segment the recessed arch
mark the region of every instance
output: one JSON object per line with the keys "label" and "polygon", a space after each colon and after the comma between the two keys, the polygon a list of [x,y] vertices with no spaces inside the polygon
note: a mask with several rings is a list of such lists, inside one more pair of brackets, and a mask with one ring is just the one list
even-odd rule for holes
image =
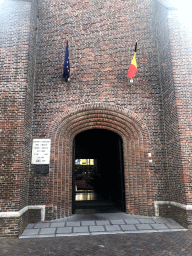
{"label": "recessed arch", "polygon": [[[124,172],[125,192],[126,212],[130,214],[149,215],[153,215],[153,203],[154,191],[153,172],[148,160],[148,154],[151,150],[149,136],[147,129],[144,124],[120,111],[103,108],[99,108],[91,109],[90,108],[74,112],[64,118],[57,124],[50,134],[53,139],[52,143],[53,151],[51,155],[51,161],[50,178],[52,181],[52,201],[54,212],[54,218],[60,218],[72,215],[72,176],[73,142],[76,135],[84,131],[92,129],[104,129],[112,131],[119,135],[122,139],[123,145]],[[153,191],[151,191],[151,184],[153,184]]]}

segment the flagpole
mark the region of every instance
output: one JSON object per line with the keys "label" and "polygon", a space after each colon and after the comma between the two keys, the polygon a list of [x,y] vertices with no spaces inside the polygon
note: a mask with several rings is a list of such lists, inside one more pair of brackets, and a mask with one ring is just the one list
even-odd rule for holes
{"label": "flagpole", "polygon": [[137,52],[137,42],[136,40],[135,47],[135,52]]}

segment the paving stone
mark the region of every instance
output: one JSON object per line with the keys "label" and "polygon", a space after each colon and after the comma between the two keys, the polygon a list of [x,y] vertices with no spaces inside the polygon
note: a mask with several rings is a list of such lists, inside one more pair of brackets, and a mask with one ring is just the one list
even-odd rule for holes
{"label": "paving stone", "polygon": [[56,227],[64,227],[65,226],[65,222],[54,222],[56,223],[51,223],[51,227],[50,225],[51,228]]}
{"label": "paving stone", "polygon": [[113,224],[117,224],[117,225],[121,224],[125,224],[124,220],[111,220],[109,221]]}
{"label": "paving stone", "polygon": [[162,224],[151,224],[152,227],[157,230],[162,230],[169,229],[165,224],[161,223]]}
{"label": "paving stone", "polygon": [[[115,218],[117,219],[99,220],[87,220],[59,221],[33,224],[33,223],[29,224],[23,233],[21,238],[25,238],[25,237],[29,238],[62,236],[78,236],[92,234],[90,235],[103,234],[107,234],[130,233],[142,233],[161,232],[180,231],[185,229],[174,220],[160,217],[146,218],[141,217],[139,218],[134,218],[121,219]],[[149,222],[151,223],[139,223],[141,222]],[[31,230],[28,234],[27,230]],[[40,228],[36,227],[42,227]]]}
{"label": "paving stone", "polygon": [[126,219],[124,220],[126,224],[140,224],[140,222],[136,219]]}
{"label": "paving stone", "polygon": [[171,232],[171,229],[161,229],[163,230],[160,229],[156,231],[161,232]]}
{"label": "paving stone", "polygon": [[74,236],[72,237],[79,236],[90,236],[90,233],[72,233],[66,234],[68,233],[64,234],[56,234],[56,237],[69,237]]}
{"label": "paving stone", "polygon": [[28,236],[37,235],[39,233],[40,229],[25,229],[23,233],[22,232],[22,236]]}
{"label": "paving stone", "polygon": [[[125,232],[121,231],[112,231],[110,232],[94,232],[90,234],[93,235],[110,235],[114,234],[114,235],[118,234],[122,234]],[[110,253],[109,256],[111,255]]]}
{"label": "paving stone", "polygon": [[153,217],[152,220],[153,218],[154,222],[159,224],[164,223],[171,223],[165,218],[163,218],[159,217],[161,218],[157,217]]}
{"label": "paving stone", "polygon": [[64,222],[66,222],[69,221],[65,218],[62,218],[53,220],[49,221],[52,223]]}
{"label": "paving stone", "polygon": [[80,221],[72,222],[73,221],[69,222],[66,222],[66,226],[71,227],[76,227],[80,226]]}
{"label": "paving stone", "polygon": [[82,226],[86,226],[84,225],[89,226],[95,225],[95,221],[83,221],[81,222]]}
{"label": "paving stone", "polygon": [[90,226],[89,228],[91,233],[92,232],[100,232],[105,231],[104,226],[100,226],[102,225],[98,226]]}
{"label": "paving stone", "polygon": [[147,219],[145,218],[149,219],[147,218],[153,218],[151,217],[140,215],[134,215],[134,218],[139,219]]}
{"label": "paving stone", "polygon": [[30,229],[34,228],[35,224],[28,224],[26,228],[26,229]]}
{"label": "paving stone", "polygon": [[102,220],[100,221],[96,221],[96,224],[99,225],[110,225],[110,222],[107,220]]}
{"label": "paving stone", "polygon": [[74,236],[74,233],[65,233],[57,234],[56,232],[56,237],[65,237]]}
{"label": "paving stone", "polygon": [[85,231],[85,233],[89,232],[88,227],[84,227],[80,226],[82,227],[74,227],[73,230],[74,233],[84,233]]}
{"label": "paving stone", "polygon": [[155,223],[153,219],[151,218],[144,218],[140,219],[141,218],[138,219],[141,224],[148,224]]}
{"label": "paving stone", "polygon": [[57,228],[56,233],[57,234],[63,234],[61,233],[65,234],[68,233],[72,233],[72,227],[66,227],[62,228]]}
{"label": "paving stone", "polygon": [[106,225],[105,227],[107,231],[121,231],[121,228],[117,225]]}
{"label": "paving stone", "polygon": [[176,221],[170,218],[166,218],[169,223],[173,223],[176,224],[177,223],[178,224]]}
{"label": "paving stone", "polygon": [[42,228],[39,233],[39,235],[43,235],[46,234],[44,235],[50,234],[54,234],[56,232],[56,228]]}
{"label": "paving stone", "polygon": [[49,228],[50,227],[50,223],[39,223],[35,224],[34,228]]}
{"label": "paving stone", "polygon": [[122,230],[130,231],[133,230],[137,230],[136,226],[134,225],[121,225],[119,226],[123,229]]}
{"label": "paving stone", "polygon": [[140,230],[152,230],[153,228],[148,224],[136,224],[136,227]]}
{"label": "paving stone", "polygon": [[135,230],[131,231],[124,231],[124,233],[132,233],[130,234],[135,233],[144,233],[142,234],[149,233],[158,233],[159,231],[154,229],[148,230],[144,229],[146,230],[137,230],[133,231]]}
{"label": "paving stone", "polygon": [[168,228],[173,229],[182,229],[185,228],[177,223],[175,224],[170,223],[166,223],[166,226],[167,224]]}
{"label": "paving stone", "polygon": [[[176,232],[174,231],[183,232],[188,231],[188,230],[184,228],[182,229],[169,229],[171,233],[173,231]],[[190,256],[191,256],[191,255],[190,254]]]}
{"label": "paving stone", "polygon": [[52,238],[56,236],[55,234],[45,234],[41,235],[37,235],[29,238],[48,238],[48,237]]}

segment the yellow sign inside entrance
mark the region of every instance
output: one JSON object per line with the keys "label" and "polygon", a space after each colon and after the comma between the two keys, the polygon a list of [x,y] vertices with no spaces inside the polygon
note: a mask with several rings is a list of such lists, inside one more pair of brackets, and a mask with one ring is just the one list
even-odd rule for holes
{"label": "yellow sign inside entrance", "polygon": [[94,159],[76,159],[75,162],[76,165],[94,165]]}

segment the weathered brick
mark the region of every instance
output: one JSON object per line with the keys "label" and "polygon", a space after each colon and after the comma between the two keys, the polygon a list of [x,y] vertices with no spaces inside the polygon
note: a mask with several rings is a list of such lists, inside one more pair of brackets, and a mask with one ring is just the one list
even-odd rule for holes
{"label": "weathered brick", "polygon": [[[18,211],[28,205],[46,204],[46,220],[67,216],[72,213],[72,168],[73,140],[78,133],[91,129],[105,129],[115,132],[122,138],[123,148],[126,212],[131,214],[154,215],[154,200],[171,201],[191,205],[192,194],[191,177],[191,63],[191,50],[188,35],[178,20],[177,11],[166,7],[157,0],[102,1],[50,0],[6,1],[1,5],[0,28],[1,57],[0,62],[1,99],[0,106],[1,117],[0,122],[1,142],[0,147],[2,159],[0,167],[0,210],[4,212],[9,211]],[[36,173],[31,161],[31,150],[32,138],[51,138],[51,157],[50,170],[47,176]],[[2,234],[15,236],[20,234],[28,222],[36,222],[40,220],[40,210],[30,210],[19,218],[5,218],[1,220]],[[191,212],[174,206],[162,205],[160,209],[160,215],[172,217],[186,227],[192,225]],[[66,83],[61,79],[66,40],[69,40],[69,55],[71,67],[70,82]],[[137,61],[138,69],[133,84],[125,77],[133,55],[135,40],[138,41]]]}

